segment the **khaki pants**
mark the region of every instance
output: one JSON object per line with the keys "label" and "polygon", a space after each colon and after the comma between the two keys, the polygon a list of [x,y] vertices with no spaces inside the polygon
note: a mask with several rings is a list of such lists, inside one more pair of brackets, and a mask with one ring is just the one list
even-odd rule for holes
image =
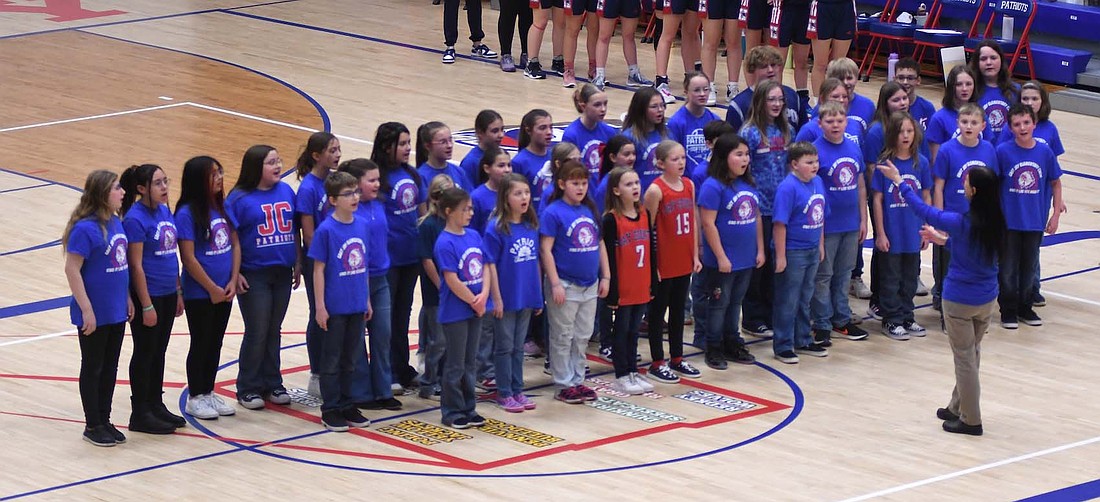
{"label": "khaki pants", "polygon": [[974,306],[949,301],[945,299],[942,302],[945,323],[953,354],[956,382],[947,409],[959,416],[963,423],[969,425],[981,425],[982,421],[979,407],[980,389],[979,377],[980,355],[980,343],[989,325],[996,304],[995,300],[982,305]]}

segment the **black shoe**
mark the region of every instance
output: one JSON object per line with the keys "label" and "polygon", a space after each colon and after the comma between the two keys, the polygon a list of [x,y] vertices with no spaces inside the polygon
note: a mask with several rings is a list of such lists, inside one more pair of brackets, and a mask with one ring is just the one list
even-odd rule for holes
{"label": "black shoe", "polygon": [[726,370],[728,367],[727,363],[720,349],[716,347],[709,347],[705,353],[705,363],[709,368],[717,370]]}
{"label": "black shoe", "polygon": [[480,427],[485,425],[485,418],[476,413],[475,412],[472,416],[467,419],[469,426],[476,427]]}
{"label": "black shoe", "polygon": [[378,409],[383,409],[393,411],[402,410],[402,402],[393,397],[389,397],[391,398],[381,399],[375,401],[379,407]]}
{"label": "black shoe", "polygon": [[1030,310],[1022,311],[1018,316],[1018,320],[1023,323],[1030,326],[1042,326],[1043,322],[1041,318],[1032,310],[1028,309]]}
{"label": "black shoe", "polygon": [[457,429],[467,429],[471,426],[468,420],[464,417],[459,417],[449,424],[444,421],[444,425],[450,427]]}
{"label": "black shoe", "polygon": [[341,411],[333,409],[331,410],[323,411],[321,419],[323,426],[327,429],[334,432],[346,432],[349,428],[347,420],[344,417]]}
{"label": "black shoe", "polygon": [[735,342],[725,344],[722,351],[722,357],[727,361],[742,364],[751,364],[755,363],[756,359],[749,351],[744,344]]}
{"label": "black shoe", "polygon": [[850,340],[864,340],[868,338],[868,332],[852,323],[851,322],[841,327],[833,327],[833,330],[839,334]]}
{"label": "black shoe", "polygon": [[816,357],[824,357],[828,356],[828,351],[826,348],[815,343],[809,344],[811,345],[796,348],[795,351],[797,354],[801,354]]}
{"label": "black shoe", "polygon": [[831,331],[827,329],[815,328],[813,330],[813,339],[815,344],[824,347],[832,347],[831,338]]}
{"label": "black shoe", "polygon": [[969,425],[964,423],[959,420],[953,420],[951,421],[945,421],[942,427],[944,431],[952,433],[972,435],[975,436],[981,436],[983,433],[983,428],[981,424],[977,425]]}
{"label": "black shoe", "polygon": [[565,69],[564,62],[564,58],[560,56],[552,59],[550,71],[560,76],[564,74]]}
{"label": "black shoe", "polygon": [[1031,305],[1032,303],[1032,307],[1044,307],[1046,304],[1046,300],[1044,296],[1040,293],[1036,292],[1032,298]]}
{"label": "black shoe", "polygon": [[936,416],[940,419],[946,421],[956,421],[960,420],[959,416],[952,412],[946,408],[938,408],[936,411]]}
{"label": "black shoe", "polygon": [[176,428],[173,424],[163,421],[148,411],[136,413],[131,415],[129,426],[129,431],[160,435],[172,434]]}
{"label": "black shoe", "polygon": [[342,415],[348,426],[359,428],[370,426],[370,420],[364,417],[355,406],[342,411]]}
{"label": "black shoe", "polygon": [[1017,316],[1010,314],[1001,314],[1001,326],[1005,329],[1009,329],[1013,330],[1019,327]]}
{"label": "black shoe", "polygon": [[99,425],[97,426],[88,426],[83,433],[83,439],[87,442],[100,447],[112,447],[118,444],[110,430],[108,430],[106,426]]}
{"label": "black shoe", "polygon": [[154,416],[164,422],[171,423],[174,427],[179,428],[185,427],[187,423],[183,417],[174,414],[169,411],[165,405],[162,403],[154,403],[150,406],[150,410]]}
{"label": "black shoe", "polygon": [[125,444],[127,440],[126,436],[120,431],[112,424],[108,422],[105,426],[106,428],[111,434],[117,444]]}
{"label": "black shoe", "polygon": [[768,337],[773,335],[773,329],[762,322],[752,325],[742,325],[743,332],[756,337]]}

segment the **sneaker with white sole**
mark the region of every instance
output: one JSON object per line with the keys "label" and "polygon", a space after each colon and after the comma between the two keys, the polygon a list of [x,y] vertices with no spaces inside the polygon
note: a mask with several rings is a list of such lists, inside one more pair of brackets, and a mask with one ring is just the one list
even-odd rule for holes
{"label": "sneaker with white sole", "polygon": [[862,277],[859,277],[851,279],[850,284],[849,293],[850,295],[860,299],[868,299],[872,297],[872,292],[863,280]]}
{"label": "sneaker with white sole", "polygon": [[321,395],[319,380],[320,377],[319,374],[311,374],[309,381],[307,385],[307,394],[313,397],[320,399]]}
{"label": "sneaker with white sole", "polygon": [[606,80],[604,76],[597,75],[592,81],[591,83],[598,88],[601,92],[605,90]]}
{"label": "sneaker with white sole", "polygon": [[629,75],[628,74],[627,85],[630,87],[648,87],[653,86],[653,81],[648,79],[640,73],[634,73]]}
{"label": "sneaker with white sole", "polygon": [[642,388],[644,392],[651,392],[655,390],[655,388],[651,382],[643,375],[635,372],[630,375],[634,380],[635,383]]}
{"label": "sneaker with white sole", "polygon": [[516,66],[512,56],[509,54],[505,54],[501,59],[500,66],[502,71],[505,72],[511,73],[516,71]]}
{"label": "sneaker with white sole", "polygon": [[537,80],[546,78],[545,73],[542,68],[540,62],[536,60],[530,60],[524,70],[524,77]]}
{"label": "sneaker with white sole", "polygon": [[797,354],[813,356],[814,357],[824,357],[828,356],[828,350],[819,344],[815,343],[811,343],[810,345],[802,347],[796,348],[795,351]]}
{"label": "sneaker with white sole", "polygon": [[1041,318],[1032,310],[1026,310],[1021,312],[1018,316],[1019,321],[1030,326],[1042,326],[1043,322]]}
{"label": "sneaker with white sole", "polygon": [[648,375],[650,377],[655,381],[659,383],[663,383],[672,384],[680,382],[680,376],[673,372],[669,365],[663,363],[658,366],[653,366],[649,368]]}
{"label": "sneaker with white sole", "polygon": [[749,335],[756,337],[766,337],[774,335],[772,328],[763,323],[759,323],[754,325],[742,325],[744,332]]}
{"label": "sneaker with white sole", "polygon": [[471,53],[473,56],[478,57],[490,59],[494,59],[498,57],[498,55],[495,51],[491,50],[488,46],[482,43],[479,43],[472,46]]}
{"label": "sneaker with white sole", "polygon": [[454,64],[456,59],[455,54],[455,49],[452,47],[447,47],[443,53],[441,61],[444,64]]}
{"label": "sneaker with white sole", "polygon": [[924,284],[922,279],[918,279],[918,283],[917,288],[915,292],[915,296],[924,297],[922,296],[927,296],[930,294],[930,290],[927,285]]}
{"label": "sneaker with white sole", "polygon": [[678,373],[682,377],[696,379],[701,377],[701,372],[685,360],[681,359],[680,363],[670,363],[669,368]]}
{"label": "sneaker with white sole", "polygon": [[881,320],[883,319],[880,306],[872,304],[869,304],[867,311],[867,314],[872,318],[876,320]]}
{"label": "sneaker with white sole", "polygon": [[259,394],[253,393],[248,393],[237,397],[237,399],[239,404],[245,408],[251,410],[257,410],[262,409],[266,406],[263,399]]}
{"label": "sneaker with white sole", "polygon": [[216,410],[212,407],[210,402],[206,395],[189,396],[185,408],[185,412],[193,417],[204,420],[211,420],[216,419],[220,416]]}
{"label": "sneaker with white sole", "polygon": [[903,326],[910,335],[917,337],[922,337],[926,336],[926,329],[915,321],[907,321],[903,323]]}
{"label": "sneaker with white sole", "polygon": [[219,396],[213,393],[210,393],[205,395],[212,408],[221,416],[230,416],[235,415],[235,408],[229,405]]}
{"label": "sneaker with white sole", "polygon": [[504,411],[511,413],[522,413],[525,409],[523,405],[515,400],[512,396],[502,398],[498,397],[495,401]]}
{"label": "sneaker with white sole", "polygon": [[640,395],[645,392],[640,385],[639,385],[633,380],[632,375],[628,374],[617,378],[612,385],[612,388],[617,391],[631,395]]}
{"label": "sneaker with white sole", "polygon": [[554,73],[560,76],[564,74],[565,69],[564,62],[564,57],[559,56],[552,59],[550,70],[551,73]]}
{"label": "sneaker with white sole", "polygon": [[576,79],[574,69],[568,68],[563,71],[562,76],[562,86],[566,88],[574,88],[576,85]]}
{"label": "sneaker with white sole", "polygon": [[368,427],[371,422],[360,413],[358,409],[354,407],[351,407],[342,411],[342,415],[348,426],[359,428]]}
{"label": "sneaker with white sole", "polygon": [[774,354],[774,357],[781,362],[787,364],[795,364],[799,363],[799,356],[794,352],[789,350]]}
{"label": "sneaker with white sole", "polygon": [[268,394],[267,398],[271,403],[279,405],[288,405],[291,403],[291,399],[285,388],[279,387],[274,389]]}
{"label": "sneaker with white sole", "polygon": [[603,360],[609,363],[613,363],[612,354],[612,347],[601,347],[598,351],[598,357]]}
{"label": "sneaker with white sole", "polygon": [[711,107],[717,106],[717,98],[716,85],[713,81],[710,84],[707,101],[706,102],[706,106]]}
{"label": "sneaker with white sole", "polygon": [[1011,315],[1001,314],[1001,326],[1005,329],[1018,329],[1019,325],[1017,316]]}
{"label": "sneaker with white sole", "polygon": [[726,98],[728,103],[732,103],[735,96],[740,93],[739,87],[737,82],[727,82]]}
{"label": "sneaker with white sole", "polygon": [[537,408],[537,404],[522,394],[513,395],[513,399],[518,403],[523,406],[525,410],[533,410]]}
{"label": "sneaker with white sole", "polygon": [[333,409],[322,412],[321,421],[325,429],[335,432],[347,432],[349,429],[348,423],[340,410]]}
{"label": "sneaker with white sole", "polygon": [[662,97],[666,105],[671,104],[676,102],[676,98],[671,91],[670,85],[666,82],[662,82],[656,85],[656,89]]}
{"label": "sneaker with white sole", "polygon": [[910,339],[910,335],[903,325],[889,322],[883,322],[882,329],[883,334],[894,340],[903,341]]}

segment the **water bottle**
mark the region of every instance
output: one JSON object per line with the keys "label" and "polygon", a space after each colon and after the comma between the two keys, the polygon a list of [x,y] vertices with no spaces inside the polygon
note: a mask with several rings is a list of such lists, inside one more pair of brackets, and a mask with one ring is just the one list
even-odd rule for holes
{"label": "water bottle", "polygon": [[890,53],[889,55],[887,68],[888,72],[887,81],[894,81],[896,65],[899,59],[899,55],[896,53]]}

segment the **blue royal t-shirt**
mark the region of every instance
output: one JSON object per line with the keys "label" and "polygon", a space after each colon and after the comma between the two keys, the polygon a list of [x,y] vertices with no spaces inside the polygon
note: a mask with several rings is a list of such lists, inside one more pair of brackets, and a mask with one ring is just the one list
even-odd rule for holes
{"label": "blue royal t-shirt", "polygon": [[[84,257],[80,272],[98,327],[125,322],[128,317],[128,289],[129,285],[128,250],[128,242],[122,223],[116,216],[112,216],[106,227],[106,240],[98,221],[92,218],[85,218],[76,223],[70,233],[65,251]],[[74,297],[70,302],[70,321],[78,328],[84,324],[83,315]]]}
{"label": "blue royal t-shirt", "polygon": [[[430,214],[420,222],[418,232],[417,252],[420,260],[432,260],[442,282],[442,275],[434,255],[435,245],[439,237],[443,232],[447,221],[435,214]],[[421,284],[422,306],[437,306],[439,299],[439,291],[437,287],[428,277],[426,271],[421,270]]]}
{"label": "blue royal t-shirt", "polygon": [[[476,295],[481,293],[485,287],[484,280],[484,268],[485,260],[482,247],[483,243],[478,232],[466,229],[461,236],[444,230],[436,242],[434,250],[435,261],[439,267],[441,280],[439,299],[438,321],[442,324],[457,322],[476,317],[475,311],[452,291],[443,277],[445,272],[455,273],[460,281]],[[493,307],[491,297],[486,304],[486,312],[491,311]]]}
{"label": "blue royal t-shirt", "polygon": [[947,108],[942,108],[934,113],[930,120],[925,132],[925,137],[929,143],[938,144],[943,144],[956,137],[960,134],[957,124],[958,112]]}
{"label": "blue royal t-shirt", "polygon": [[1011,84],[1015,90],[1014,97],[1011,101],[1000,90],[997,86],[977,86],[974,92],[978,93],[977,104],[985,111],[986,121],[986,128],[983,134],[983,138],[993,142],[1009,124],[1008,112],[1011,106],[1019,101],[1020,89],[1019,84]]}
{"label": "blue royal t-shirt", "polygon": [[[872,178],[872,188],[875,192],[882,193],[883,222],[886,236],[890,242],[889,254],[912,253],[920,252],[922,239],[919,232],[923,222],[919,215],[911,209],[896,185],[886,177],[877,169]],[[902,160],[895,157],[891,159],[902,177],[902,183],[909,186],[917,193],[931,189],[932,183],[931,170],[925,157],[919,155],[920,168],[915,170],[914,159]]]}
{"label": "blue royal t-shirt", "polygon": [[773,206],[778,186],[788,173],[786,148],[788,144],[775,125],[769,125],[765,136],[756,126],[748,125],[741,132],[741,137],[745,139],[749,147],[750,161],[750,168],[755,181],[760,198],[760,208],[763,215],[768,216],[773,215]]}
{"label": "blue royal t-shirt", "polygon": [[295,209],[298,214],[308,215],[313,218],[314,230],[334,211],[325,192],[323,179],[316,176],[310,171],[300,182],[295,201]]}
{"label": "blue royal t-shirt", "polygon": [[[708,177],[709,161],[709,155],[708,158],[698,164],[695,168],[690,171],[686,171],[689,173],[689,177],[692,181],[695,187],[701,188]],[[696,190],[695,196],[698,203],[699,195],[699,190]]]}
{"label": "blue royal t-shirt", "polygon": [[1000,171],[1002,203],[1007,228],[1011,230],[1028,231],[1041,231],[1045,229],[1052,193],[1051,184],[1062,176],[1062,171],[1056,157],[1050,147],[1037,141],[1033,148],[1023,148],[1014,142],[998,145],[996,149]]}
{"label": "blue royal t-shirt", "polygon": [[[814,142],[825,135],[817,119],[816,118],[806,123],[799,131],[795,137],[795,141]],[[858,146],[862,145],[864,133],[863,129],[859,122],[849,118],[846,123],[845,138],[853,142]]]}
{"label": "blue royal t-shirt", "polygon": [[267,190],[255,189],[251,191],[233,190],[229,195],[225,203],[226,212],[231,224],[237,231],[241,248],[241,271],[251,271],[271,267],[293,267],[297,258],[297,251],[295,241],[294,207],[295,193],[287,183],[280,182]]}
{"label": "blue royal t-shirt", "polygon": [[418,206],[426,201],[426,185],[417,184],[412,176],[401,167],[385,175],[391,192],[383,200],[388,228],[388,249],[392,267],[400,267],[418,263],[419,259],[416,253]]}
{"label": "blue royal t-shirt", "polygon": [[651,131],[647,133],[645,138],[635,138],[632,130],[625,129],[620,132],[626,136],[632,139],[637,153],[634,168],[635,172],[639,175],[642,193],[644,193],[653,180],[660,176],[661,172],[655,164],[656,149],[660,142],[664,139],[657,130]]}
{"label": "blue royal t-shirt", "polygon": [[601,150],[610,138],[618,134],[618,129],[601,121],[592,129],[586,128],[579,117],[568,125],[563,132],[562,141],[571,143],[577,147],[581,155],[581,161],[588,170],[592,179],[598,179],[601,162]]}
{"label": "blue royal t-shirt", "polygon": [[775,211],[772,222],[786,225],[786,249],[798,250],[805,249],[814,249],[819,246],[825,219],[828,211],[824,193],[824,186],[820,177],[814,176],[809,182],[803,182],[792,172],[779,185],[775,198]]}
{"label": "blue royal t-shirt", "polygon": [[475,189],[471,195],[472,203],[474,211],[474,215],[469,226],[480,233],[484,232],[490,215],[495,208],[498,195],[498,192],[489,188],[488,184],[484,184]]}
{"label": "blue royal t-shirt", "polygon": [[712,121],[721,120],[718,116],[708,109],[704,108],[703,113],[698,117],[694,116],[687,107],[683,106],[669,119],[667,125],[669,132],[669,138],[678,142],[685,148],[686,157],[685,173],[692,173],[699,164],[706,163],[712,150],[706,145],[703,129],[706,124]]}
{"label": "blue royal t-shirt", "polygon": [[[759,216],[759,199],[756,190],[739,178],[729,186],[714,178],[706,178],[699,190],[699,208],[717,211],[715,222],[723,250],[732,265],[732,270],[741,270],[754,268],[757,249],[756,229]],[[702,264],[708,267],[717,268],[717,256],[703,238],[701,260]]]}
{"label": "blue royal t-shirt", "polygon": [[538,209],[541,197],[546,187],[551,185],[552,172],[551,149],[547,148],[544,155],[536,155],[526,148],[521,150],[513,157],[512,162],[513,172],[526,176],[531,186],[532,205]]}
{"label": "blue royal t-shirt", "polygon": [[368,250],[372,245],[367,222],[353,213],[353,220],[349,223],[340,222],[333,218],[326,219],[315,231],[308,255],[318,263],[324,263],[324,295],[325,307],[330,315],[343,315],[365,313],[369,297]]}
{"label": "blue royal t-shirt", "polygon": [[918,95],[914,101],[910,103],[909,110],[910,115],[915,119],[924,131],[927,131],[931,117],[936,113],[936,107],[928,100]]}
{"label": "blue royal t-shirt", "polygon": [[[232,263],[233,257],[229,223],[225,217],[215,209],[210,209],[210,221],[202,225],[197,233],[190,205],[186,205],[177,208],[176,218],[179,241],[190,241],[194,243],[194,253],[196,260],[209,278],[217,285],[224,288],[228,283],[232,275]],[[183,300],[210,299],[209,294],[198,281],[191,276],[185,267],[182,278]]]}
{"label": "blue royal t-shirt", "polygon": [[541,284],[541,271],[539,261],[539,236],[538,231],[523,223],[508,223],[509,234],[505,234],[500,231],[495,218],[490,221],[485,233],[484,246],[486,262],[495,265],[498,282],[504,311],[511,312],[526,309],[543,309],[544,302]]}
{"label": "blue royal t-shirt", "polygon": [[600,236],[595,216],[585,204],[571,205],[562,200],[557,200],[547,206],[540,218],[540,235],[554,237],[554,243],[550,251],[555,261],[558,275],[561,279],[583,287],[589,287],[597,282],[599,273],[599,242]]}
{"label": "blue royal t-shirt", "polygon": [[[873,163],[877,162],[885,147],[884,128],[881,122],[874,122],[864,136],[864,141],[862,145],[863,156],[866,163]],[[918,147],[918,153],[928,158],[931,158],[930,148],[926,137],[922,137],[922,141]]]}
{"label": "blue royal t-shirt", "polygon": [[467,180],[476,185],[480,185],[479,181],[480,177],[478,166],[484,153],[480,145],[475,145],[463,158],[459,164],[460,171],[464,174]]}
{"label": "blue royal t-shirt", "polygon": [[453,163],[448,161],[444,168],[435,168],[427,163],[421,164],[418,168],[418,172],[421,176],[423,185],[425,188],[429,187],[434,177],[440,174],[445,174],[451,177],[456,186],[468,192],[472,191],[475,185],[470,180],[465,172],[458,166]]}
{"label": "blue royal t-shirt", "polygon": [[[1052,150],[1057,158],[1066,152],[1060,138],[1057,127],[1050,120],[1045,120],[1036,124],[1033,134],[1034,139],[1039,142],[1046,144]],[[1015,138],[1010,127],[1006,127],[1001,133],[997,141],[998,145],[1004,143],[1013,142]]]}
{"label": "blue royal t-shirt", "polygon": [[[861,132],[865,132],[870,126],[873,120],[876,105],[872,100],[859,94],[855,94],[849,105],[848,112],[849,123],[855,122],[859,127]],[[818,105],[812,109],[810,116],[810,122],[816,122],[818,115]]]}
{"label": "blue royal t-shirt", "polygon": [[818,150],[820,167],[818,173],[823,182],[829,213],[826,218],[824,228],[826,234],[859,231],[861,217],[860,213],[859,180],[864,170],[864,162],[858,146],[846,138],[839,144],[835,144],[822,137],[813,143]]}
{"label": "blue royal t-shirt", "polygon": [[964,180],[970,168],[977,166],[986,166],[996,173],[1000,173],[995,147],[982,139],[975,147],[968,147],[959,142],[958,137],[947,141],[941,147],[932,168],[933,180],[940,179],[944,180],[944,185],[942,191],[944,210],[964,213],[969,210],[969,202],[965,197]]}
{"label": "blue royal t-shirt", "polygon": [[133,205],[126,214],[123,224],[129,243],[143,243],[142,266],[150,296],[162,296],[176,293],[179,276],[179,268],[177,239],[178,233],[174,217],[166,204],[160,204],[155,209],[141,203]]}
{"label": "blue royal t-shirt", "polygon": [[376,199],[371,201],[360,201],[355,214],[366,222],[371,246],[368,247],[368,258],[369,276],[374,277],[385,276],[390,268],[390,258],[388,248],[388,228],[385,209],[382,202]]}

